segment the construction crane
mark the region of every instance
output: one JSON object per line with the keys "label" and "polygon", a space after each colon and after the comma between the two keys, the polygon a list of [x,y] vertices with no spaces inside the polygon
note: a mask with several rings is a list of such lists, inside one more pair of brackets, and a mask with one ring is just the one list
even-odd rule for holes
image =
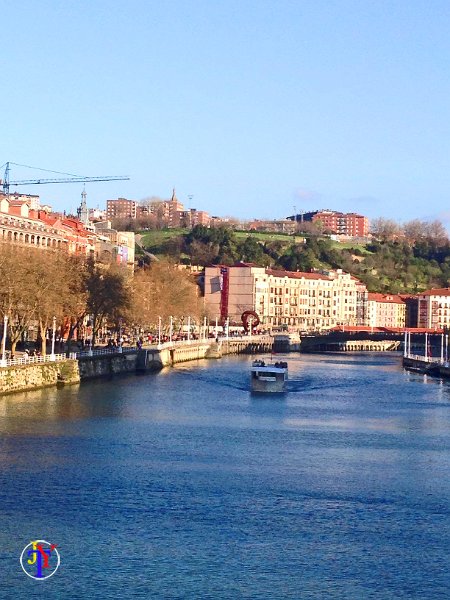
{"label": "construction crane", "polygon": [[[4,194],[10,194],[10,186],[29,185],[60,183],[97,182],[106,181],[130,180],[129,176],[105,176],[89,177],[81,176],[38,168],[11,162],[5,162],[5,168],[4,179],[0,181]],[[71,176],[66,178],[46,179],[25,180],[15,181],[10,181],[10,165],[18,166],[35,169],[52,173]]]}

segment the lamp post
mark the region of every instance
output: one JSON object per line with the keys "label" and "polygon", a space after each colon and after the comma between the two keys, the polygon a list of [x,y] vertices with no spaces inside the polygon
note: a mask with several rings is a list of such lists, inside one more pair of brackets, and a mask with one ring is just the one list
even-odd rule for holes
{"label": "lamp post", "polygon": [[228,316],[225,322],[225,328],[226,338],[228,342],[229,336],[229,318]]}
{"label": "lamp post", "polygon": [[446,333],[445,336],[445,362],[448,362],[448,333]]}
{"label": "lamp post", "polygon": [[170,324],[169,337],[170,343],[172,343],[173,331],[173,318],[174,317],[170,316]]}
{"label": "lamp post", "polygon": [[158,346],[162,345],[161,344],[161,318],[159,315],[158,320]]}
{"label": "lamp post", "polygon": [[121,353],[122,353],[123,349],[122,348],[123,343],[122,334],[122,321],[123,320],[119,319],[119,337],[118,352]]}
{"label": "lamp post", "polygon": [[52,332],[52,339],[51,352],[50,359],[51,361],[55,361],[56,357],[55,356],[55,345],[56,325],[56,316],[53,317]]}
{"label": "lamp post", "polygon": [[207,333],[206,329],[207,325],[206,326],[207,320],[205,315],[203,322],[203,340],[206,341],[207,337]]}
{"label": "lamp post", "polygon": [[4,317],[3,335],[2,344],[2,353],[1,366],[5,366],[7,365],[6,360],[6,347],[7,329],[8,317],[6,314]]}
{"label": "lamp post", "polygon": [[188,343],[190,341],[191,325],[191,318],[192,317],[188,316],[188,328],[187,339]]}

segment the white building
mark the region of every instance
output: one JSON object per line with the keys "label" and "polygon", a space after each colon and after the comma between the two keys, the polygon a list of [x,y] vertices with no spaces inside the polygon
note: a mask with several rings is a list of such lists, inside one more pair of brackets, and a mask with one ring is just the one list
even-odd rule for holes
{"label": "white building", "polygon": [[246,263],[240,263],[234,266],[217,266],[205,268],[205,304],[212,318],[217,318],[223,323],[228,317],[232,323],[239,323],[243,312],[247,310],[256,311],[261,323],[271,326],[286,325],[306,330],[330,328],[339,324],[356,325],[364,323],[365,300],[367,295],[366,287],[359,280],[341,270],[324,272],[306,273],[267,269]]}
{"label": "white building", "polygon": [[446,327],[450,328],[450,288],[440,288],[425,291],[418,295],[418,327],[423,327],[427,328],[438,329]]}

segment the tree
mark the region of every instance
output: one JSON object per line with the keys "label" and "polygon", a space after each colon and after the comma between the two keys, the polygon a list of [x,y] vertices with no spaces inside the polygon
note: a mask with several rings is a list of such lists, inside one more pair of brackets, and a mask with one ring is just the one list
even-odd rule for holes
{"label": "tree", "polygon": [[33,296],[35,304],[35,316],[38,326],[38,339],[41,345],[41,351],[42,355],[46,355],[46,333],[50,328],[55,316],[57,325],[62,325],[64,314],[64,308],[68,293],[68,280],[69,274],[68,267],[70,259],[65,253],[58,251],[46,251],[45,255],[41,250],[37,250],[33,257],[33,268],[30,276],[34,291]]}
{"label": "tree", "polygon": [[399,225],[394,221],[389,219],[381,218],[377,218],[372,221],[371,226],[371,232],[374,237],[378,240],[383,241],[392,241],[398,238],[401,234],[401,230]]}
{"label": "tree", "polygon": [[92,318],[92,345],[95,345],[95,341],[99,330],[107,318],[116,321],[126,316],[131,304],[131,289],[128,283],[125,271],[112,264],[106,266],[97,264],[92,261],[88,261],[87,267],[86,286],[88,295],[87,300],[87,310]]}
{"label": "tree", "polygon": [[36,250],[16,246],[5,242],[1,245],[0,258],[0,277],[2,284],[0,291],[0,311],[3,317],[8,317],[8,331],[10,339],[12,353],[14,354],[17,343],[28,329],[35,315],[36,303],[35,297],[36,291],[35,280],[33,276]]}
{"label": "tree", "polygon": [[74,337],[75,331],[79,331],[87,313],[87,307],[88,295],[86,283],[89,274],[88,263],[84,258],[69,256],[66,263],[66,272],[65,283],[66,287],[63,296],[63,312],[65,324],[68,326],[67,343],[67,353],[71,353],[71,344]]}
{"label": "tree", "polygon": [[197,285],[190,277],[185,270],[180,270],[172,263],[165,261],[160,261],[140,270],[135,273],[133,284],[133,321],[140,326],[151,327],[157,325],[158,317],[167,322],[170,316],[177,318],[189,315],[198,317],[201,312]]}

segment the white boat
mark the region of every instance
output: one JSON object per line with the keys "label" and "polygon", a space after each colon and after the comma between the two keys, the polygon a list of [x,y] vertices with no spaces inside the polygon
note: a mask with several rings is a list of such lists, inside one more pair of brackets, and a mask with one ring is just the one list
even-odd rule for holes
{"label": "white boat", "polygon": [[279,393],[285,391],[285,383],[288,377],[288,366],[286,362],[279,362],[268,364],[261,360],[255,360],[252,365],[251,372],[251,389],[253,392],[272,393]]}

